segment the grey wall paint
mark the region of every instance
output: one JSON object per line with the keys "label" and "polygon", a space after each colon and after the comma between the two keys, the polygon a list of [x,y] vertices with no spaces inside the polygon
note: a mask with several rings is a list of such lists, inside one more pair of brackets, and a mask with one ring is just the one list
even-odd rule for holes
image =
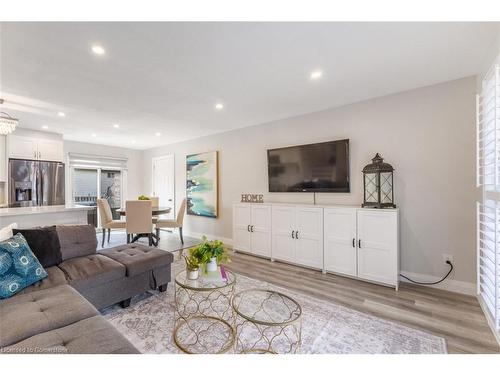
{"label": "grey wall paint", "polygon": [[349,138],[351,149],[351,194],[317,194],[317,203],[348,204],[360,204],[362,200],[362,168],[378,152],[395,167],[395,197],[401,212],[401,265],[403,271],[439,276],[446,272],[447,267],[442,260],[442,253],[453,254],[456,265],[452,278],[460,281],[475,282],[475,202],[479,196],[475,186],[475,101],[476,77],[471,77],[328,110],[166,146],[145,151],[142,156],[143,192],[151,192],[151,157],[174,153],[176,160],[176,200],[180,201],[185,195],[185,158],[187,154],[212,150],[219,150],[220,217],[216,219],[187,216],[185,225],[187,231],[232,238],[232,203],[239,201],[241,192],[263,193],[266,201],[312,203],[312,194],[271,194],[267,192],[267,174],[266,149],[283,146]]}

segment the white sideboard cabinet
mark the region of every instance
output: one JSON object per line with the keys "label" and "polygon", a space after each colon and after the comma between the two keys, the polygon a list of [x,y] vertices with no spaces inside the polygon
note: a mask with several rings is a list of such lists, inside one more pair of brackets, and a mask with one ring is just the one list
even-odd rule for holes
{"label": "white sideboard cabinet", "polygon": [[397,287],[399,276],[399,247],[398,210],[392,209],[333,208],[324,208],[324,235],[325,239],[324,254],[325,261],[324,270],[332,272]]}
{"label": "white sideboard cabinet", "polygon": [[233,247],[238,250],[249,253],[265,257],[271,257],[271,206],[265,205],[235,204],[233,208]]}
{"label": "white sideboard cabinet", "polygon": [[399,272],[399,214],[397,209],[368,209],[356,207],[289,204],[276,203],[262,204],[238,203],[233,206],[233,247],[235,251],[240,251],[294,264],[322,270],[398,288]]}

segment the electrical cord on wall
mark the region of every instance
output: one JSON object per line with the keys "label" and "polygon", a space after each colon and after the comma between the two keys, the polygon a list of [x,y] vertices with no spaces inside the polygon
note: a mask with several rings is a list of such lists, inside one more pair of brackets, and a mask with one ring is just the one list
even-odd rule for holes
{"label": "electrical cord on wall", "polygon": [[447,260],[446,262],[450,267],[450,269],[446,275],[441,279],[437,281],[433,282],[418,282],[413,280],[406,276],[402,274],[400,274],[400,276],[409,281],[416,284],[425,285],[434,285],[440,283],[446,279],[451,273],[452,272],[454,267],[450,260]]}

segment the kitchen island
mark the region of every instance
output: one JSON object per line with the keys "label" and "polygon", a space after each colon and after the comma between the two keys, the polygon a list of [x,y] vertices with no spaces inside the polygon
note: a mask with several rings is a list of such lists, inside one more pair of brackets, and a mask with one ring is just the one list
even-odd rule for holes
{"label": "kitchen island", "polygon": [[40,226],[47,226],[59,224],[87,224],[87,211],[95,209],[94,207],[75,205],[59,205],[55,206],[19,207],[0,208],[0,228],[16,222],[19,228],[30,228]]}

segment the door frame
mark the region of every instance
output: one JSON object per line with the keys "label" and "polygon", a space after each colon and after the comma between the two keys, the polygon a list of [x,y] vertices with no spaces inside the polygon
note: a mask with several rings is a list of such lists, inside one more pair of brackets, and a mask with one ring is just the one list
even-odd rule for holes
{"label": "door frame", "polygon": [[155,196],[155,190],[154,192],[155,184],[155,162],[160,160],[172,158],[173,164],[173,202],[172,200],[173,204],[172,210],[173,214],[173,219],[175,220],[177,215],[176,208],[176,184],[175,161],[175,153],[170,153],[172,154],[168,154],[160,156],[152,157],[151,170],[151,192],[152,196]]}

